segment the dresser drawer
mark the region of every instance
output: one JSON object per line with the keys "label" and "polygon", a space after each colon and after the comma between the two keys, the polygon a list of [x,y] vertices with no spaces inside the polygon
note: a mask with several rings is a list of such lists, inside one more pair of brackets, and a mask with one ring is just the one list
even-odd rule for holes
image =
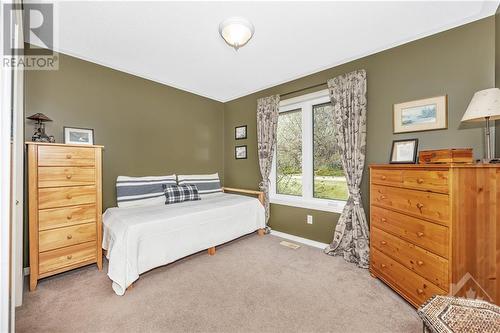
{"label": "dresser drawer", "polygon": [[91,148],[77,147],[53,146],[38,146],[38,166],[95,166],[95,150]]}
{"label": "dresser drawer", "polygon": [[382,208],[373,205],[370,210],[371,215],[370,226],[375,227],[402,238],[421,247],[437,254],[445,258],[449,258],[449,229],[441,225],[423,220]]}
{"label": "dresser drawer", "polygon": [[40,210],[38,214],[38,226],[40,231],[80,224],[92,222],[96,222],[96,207],[94,203],[89,205],[74,206],[72,207],[56,208]]}
{"label": "dresser drawer", "polygon": [[39,274],[43,274],[49,272],[61,269],[75,265],[79,263],[96,260],[96,241],[80,244],[41,253],[39,256]]}
{"label": "dresser drawer", "polygon": [[416,217],[429,219],[444,225],[449,225],[449,197],[445,194],[435,193],[399,188],[390,187],[372,184],[371,189],[371,202],[376,205],[410,214]]}
{"label": "dresser drawer", "polygon": [[39,251],[42,252],[77,244],[96,240],[96,223],[88,223],[73,226],[55,229],[42,231],[39,232]]}
{"label": "dresser drawer", "polygon": [[87,185],[91,185],[95,184],[95,169],[92,167],[38,167],[38,184],[39,188],[50,187],[70,186]]}
{"label": "dresser drawer", "polygon": [[397,291],[408,299],[413,305],[418,307],[434,295],[446,295],[446,292],[417,274],[413,272],[381,252],[376,249],[372,248],[371,255],[371,269],[380,275],[381,278],[394,287]]}
{"label": "dresser drawer", "polygon": [[448,178],[449,172],[446,170],[441,171],[435,170],[403,170],[403,187],[418,189],[435,192],[448,193],[449,189],[448,190],[449,185]]}
{"label": "dresser drawer", "polygon": [[401,186],[403,183],[403,170],[377,169],[371,169],[371,182],[373,183],[394,186]]}
{"label": "dresser drawer", "polygon": [[60,207],[92,203],[96,203],[96,188],[93,184],[92,186],[65,187],[57,188],[47,188],[39,189],[38,208],[40,209]]}
{"label": "dresser drawer", "polygon": [[379,229],[372,227],[370,243],[376,248],[405,266],[407,268],[417,273],[444,290],[448,290],[448,261],[434,254],[397,237],[389,234]]}

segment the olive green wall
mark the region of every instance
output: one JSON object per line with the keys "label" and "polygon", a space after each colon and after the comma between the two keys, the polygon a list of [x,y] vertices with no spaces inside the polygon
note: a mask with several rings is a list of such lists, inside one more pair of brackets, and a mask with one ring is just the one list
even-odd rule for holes
{"label": "olive green wall", "polygon": [[[58,71],[26,71],[26,116],[40,111],[55,121],[48,123],[46,132],[55,136],[57,142],[63,142],[63,126],[70,126],[94,129],[96,144],[104,145],[103,162],[103,204],[105,208],[115,205],[115,180],[118,175],[164,175],[174,173],[193,173],[216,172],[223,174],[223,103],[212,100],[105,67],[61,54]],[[26,139],[30,140],[34,126],[30,120],[26,121]]]}
{"label": "olive green wall", "polygon": [[[26,116],[40,111],[55,120],[47,125],[47,133],[55,135],[57,142],[62,142],[62,126],[94,128],[96,143],[104,145],[103,174],[104,207],[114,206],[115,202],[114,183],[117,175],[219,172],[226,186],[257,189],[260,178],[256,148],[256,100],[260,97],[302,89],[323,82],[332,77],[362,68],[366,69],[368,77],[368,131],[367,163],[387,163],[392,139],[419,138],[419,149],[451,147],[473,147],[477,158],[483,155],[482,124],[462,126],[460,120],[473,93],[478,90],[488,88],[495,84],[495,44],[495,18],[491,17],[473,23],[391,49],[237,99],[224,104],[189,93],[68,56],[60,55],[59,71],[26,71]],[[392,105],[397,102],[447,94],[449,99],[449,122],[447,130],[392,135]],[[270,226],[277,230],[326,243],[331,241],[338,214],[272,204]],[[234,160],[234,145],[248,144],[248,160]],[[234,126],[248,124],[248,139],[234,141]],[[365,207],[368,203],[366,173],[361,188]],[[31,137],[33,126],[30,121],[26,127],[26,140]],[[315,222],[311,225],[306,224],[306,214],[312,214]],[[302,94],[314,91],[306,89]]]}
{"label": "olive green wall", "polygon": [[[452,147],[472,147],[476,158],[483,155],[482,131],[481,124],[461,125],[460,120],[474,92],[494,86],[495,82],[495,20],[493,16],[485,19],[394,48],[240,98],[225,104],[224,118],[225,122],[225,186],[257,188],[260,178],[256,147],[256,99],[261,97],[293,91],[324,82],[328,79],[351,71],[363,68],[367,71],[368,89],[367,134],[367,164],[388,162],[392,139],[419,138],[419,149],[430,149]],[[448,129],[442,130],[394,135],[392,125],[392,108],[395,103],[448,94]],[[272,204],[270,226],[276,230],[327,243],[331,241],[335,225],[339,215],[335,214]],[[234,147],[238,144],[248,144],[248,160],[234,160]],[[234,141],[234,126],[248,124],[248,139]],[[362,188],[364,205],[367,209],[368,198],[367,172],[365,172]],[[311,225],[306,224],[306,214],[312,214],[315,222]],[[299,94],[313,92],[309,90]]]}
{"label": "olive green wall", "polygon": [[[25,111],[27,116],[40,111],[55,121],[47,124],[46,132],[55,136],[57,142],[63,142],[63,126],[70,126],[94,129],[96,144],[104,145],[103,158],[103,204],[105,208],[115,205],[115,180],[118,175],[142,176],[147,175],[164,175],[174,173],[211,173],[218,172],[223,177],[223,103],[212,100],[118,71],[68,56],[59,54],[59,71],[26,71],[25,81],[26,87],[26,102]],[[31,121],[26,121],[26,140],[30,140],[34,127]]]}

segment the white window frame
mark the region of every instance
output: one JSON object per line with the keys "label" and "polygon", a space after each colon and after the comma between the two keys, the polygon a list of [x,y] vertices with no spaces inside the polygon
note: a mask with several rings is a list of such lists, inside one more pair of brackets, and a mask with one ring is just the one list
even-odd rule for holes
{"label": "white window frame", "polygon": [[275,149],[270,177],[270,203],[330,212],[341,213],[347,201],[313,198],[313,188],[314,184],[313,173],[313,117],[312,110],[314,105],[322,104],[330,102],[329,94],[327,89],[320,91],[281,101],[279,108],[279,113],[300,109],[302,110],[302,174],[302,181],[303,187],[302,192],[302,196],[298,196],[282,194],[277,193],[276,184],[276,153],[277,149]]}

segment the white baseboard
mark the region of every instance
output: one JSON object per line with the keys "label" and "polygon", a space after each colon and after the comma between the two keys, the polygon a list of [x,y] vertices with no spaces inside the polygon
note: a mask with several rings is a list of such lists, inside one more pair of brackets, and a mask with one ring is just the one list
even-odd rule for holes
{"label": "white baseboard", "polygon": [[293,235],[292,235],[274,230],[271,230],[271,235],[279,237],[297,242],[314,247],[322,249],[327,248],[328,244],[323,243],[308,239]]}
{"label": "white baseboard", "polygon": [[30,273],[30,269],[29,267],[25,267],[24,266],[23,271],[24,276],[28,276]]}

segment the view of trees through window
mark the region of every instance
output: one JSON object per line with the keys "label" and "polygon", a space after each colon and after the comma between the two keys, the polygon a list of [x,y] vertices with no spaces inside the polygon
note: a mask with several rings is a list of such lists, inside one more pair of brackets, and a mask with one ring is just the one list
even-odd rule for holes
{"label": "view of trees through window", "polygon": [[[333,122],[333,111],[330,103],[326,103],[312,106],[312,113],[313,151],[313,198],[347,200],[348,196],[346,181],[342,167],[338,149],[335,142]],[[303,192],[302,165],[303,156],[302,145],[302,110],[299,109],[280,113],[278,123],[277,135],[276,168],[276,193],[281,194],[302,196]]]}
{"label": "view of trees through window", "polygon": [[347,200],[348,196],[347,186],[338,149],[335,142],[333,122],[333,110],[330,102],[313,106],[313,158],[314,180],[314,192],[313,196],[317,198],[343,200]]}
{"label": "view of trees through window", "polygon": [[276,164],[277,170],[277,187],[276,191],[280,194],[294,195],[298,196],[302,195],[302,109],[281,113],[279,116],[277,131],[277,159]]}

